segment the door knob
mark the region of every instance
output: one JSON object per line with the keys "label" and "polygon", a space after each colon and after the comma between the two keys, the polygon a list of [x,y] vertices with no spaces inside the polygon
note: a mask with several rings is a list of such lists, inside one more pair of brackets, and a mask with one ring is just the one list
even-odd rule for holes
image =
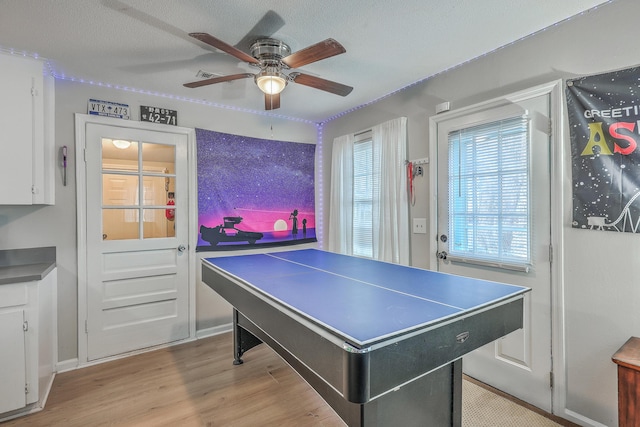
{"label": "door knob", "polygon": [[180,252],[181,253],[185,251],[186,249],[187,248],[183,245],[179,245],[177,249],[179,253]]}
{"label": "door knob", "polygon": [[439,251],[441,252],[437,252],[436,255],[438,259],[446,260],[448,255],[446,251]]}

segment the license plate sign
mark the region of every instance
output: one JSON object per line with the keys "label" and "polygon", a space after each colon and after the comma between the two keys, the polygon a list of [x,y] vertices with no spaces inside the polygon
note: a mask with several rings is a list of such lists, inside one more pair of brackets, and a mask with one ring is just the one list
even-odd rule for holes
{"label": "license plate sign", "polygon": [[99,100],[91,99],[88,102],[88,114],[92,115],[96,115],[127,119],[127,121],[130,117],[130,110],[129,105],[125,104]]}

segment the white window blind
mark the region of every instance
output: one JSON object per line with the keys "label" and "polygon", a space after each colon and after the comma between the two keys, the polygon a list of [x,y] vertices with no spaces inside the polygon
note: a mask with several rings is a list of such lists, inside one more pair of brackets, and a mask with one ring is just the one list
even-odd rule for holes
{"label": "white window blind", "polygon": [[529,142],[528,121],[527,117],[514,117],[455,131],[448,135],[449,153],[449,255],[463,259],[521,265],[529,265],[531,261],[530,250],[531,235],[530,206]]}
{"label": "white window blind", "polygon": [[353,169],[353,221],[352,225],[353,245],[353,254],[359,256],[373,258],[373,195],[378,194],[377,187],[380,181],[374,176],[373,165],[373,159],[372,140],[354,143]]}

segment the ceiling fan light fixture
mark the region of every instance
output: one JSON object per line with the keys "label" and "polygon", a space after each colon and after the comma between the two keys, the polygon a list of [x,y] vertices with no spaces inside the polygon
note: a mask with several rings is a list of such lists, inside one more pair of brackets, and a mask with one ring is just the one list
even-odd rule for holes
{"label": "ceiling fan light fixture", "polygon": [[281,72],[277,70],[266,69],[255,75],[255,81],[260,90],[266,94],[272,95],[277,94],[283,91],[287,84],[287,80]]}

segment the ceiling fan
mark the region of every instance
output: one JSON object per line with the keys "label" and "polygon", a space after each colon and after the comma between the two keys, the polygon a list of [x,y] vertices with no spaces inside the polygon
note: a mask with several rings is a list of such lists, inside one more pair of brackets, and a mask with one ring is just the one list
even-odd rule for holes
{"label": "ceiling fan", "polygon": [[201,41],[260,69],[257,74],[243,73],[211,78],[184,84],[185,87],[194,88],[212,84],[248,78],[252,78],[265,95],[265,109],[270,110],[280,108],[280,94],[289,82],[293,82],[342,96],[348,95],[353,89],[352,87],[310,75],[298,72],[288,72],[290,70],[346,52],[345,48],[338,42],[330,38],[293,53],[291,51],[288,45],[276,39],[266,38],[259,39],[250,46],[251,55],[244,52],[206,33],[190,33],[189,35]]}

